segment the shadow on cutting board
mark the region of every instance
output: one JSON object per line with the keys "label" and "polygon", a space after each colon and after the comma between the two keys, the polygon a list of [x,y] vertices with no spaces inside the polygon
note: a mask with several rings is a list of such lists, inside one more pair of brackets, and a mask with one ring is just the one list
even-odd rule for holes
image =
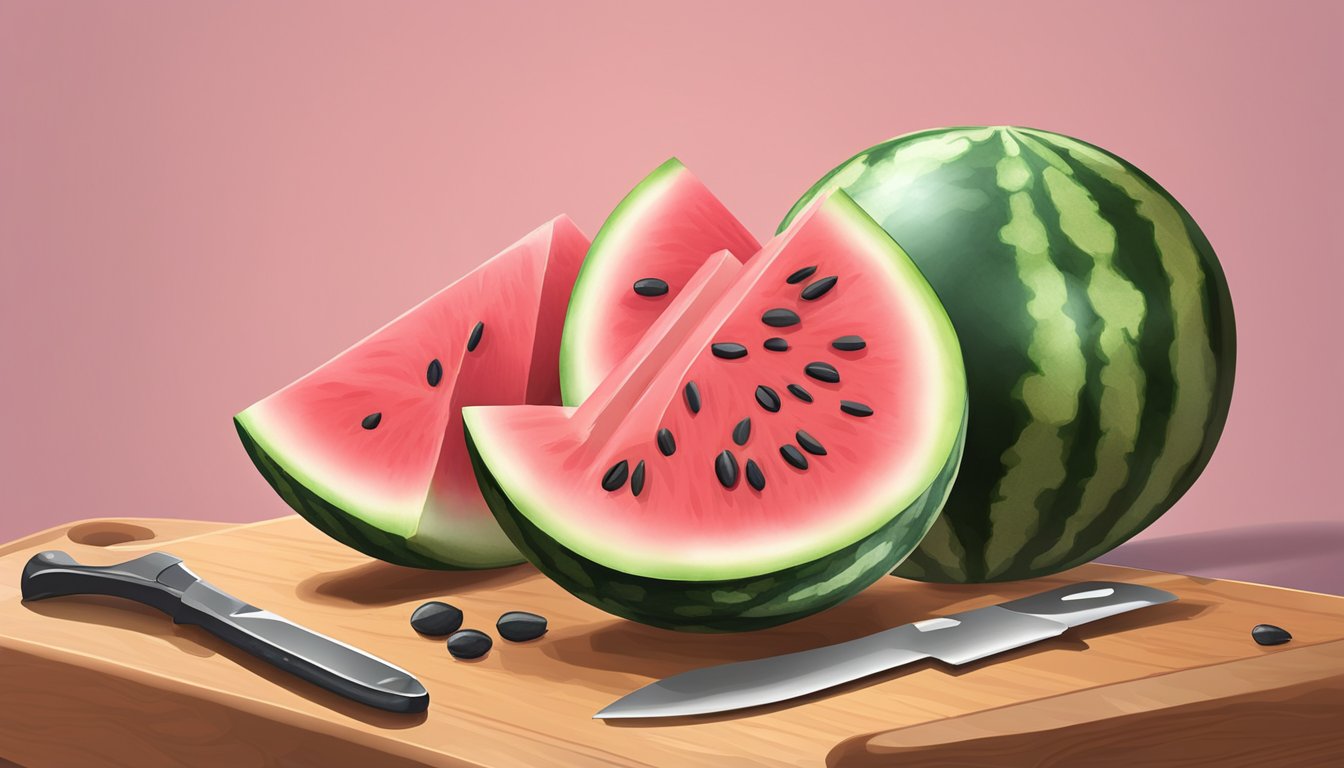
{"label": "shadow on cutting board", "polygon": [[355,702],[293,676],[213,636],[197,627],[174,624],[171,618],[150,607],[117,598],[87,595],[64,597],[58,600],[23,603],[27,609],[47,617],[126,630],[159,638],[192,657],[203,658],[219,655],[261,678],[330,710],[379,728],[401,729],[415,726],[425,721],[428,713],[408,714],[384,712]]}
{"label": "shadow on cutting board", "polygon": [[[696,634],[671,632],[618,619],[552,631],[542,650],[549,656],[576,666],[659,678],[710,665],[768,657],[841,642],[928,617],[928,613],[890,622],[878,622],[859,612],[841,613],[848,604],[817,615],[829,618],[832,625],[829,631],[803,630],[787,625],[757,632],[733,634]],[[1150,607],[1071,629],[1062,636],[995,657],[1003,659],[1052,649],[1086,650],[1089,638],[1196,617],[1208,608],[1207,604],[1187,600]],[[956,675],[976,667],[972,664],[947,670]]]}
{"label": "shadow on cutting board", "polygon": [[306,601],[321,604],[375,606],[396,605],[413,601],[504,588],[535,574],[535,570],[525,565],[474,571],[435,571],[403,567],[374,560],[348,569],[318,573],[302,581],[297,588],[297,594]]}

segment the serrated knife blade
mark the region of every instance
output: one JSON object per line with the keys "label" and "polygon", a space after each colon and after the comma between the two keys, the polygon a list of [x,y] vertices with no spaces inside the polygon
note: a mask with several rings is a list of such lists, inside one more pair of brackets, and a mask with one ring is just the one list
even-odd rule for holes
{"label": "serrated knife blade", "polygon": [[1086,582],[995,605],[907,624],[841,643],[777,656],[698,669],[657,681],[626,695],[594,715],[597,719],[650,718],[710,714],[781,702],[863,678],[930,657],[957,666],[1060,635],[1071,627],[1141,608],[1177,600],[1174,594],[1150,587],[1116,582]]}

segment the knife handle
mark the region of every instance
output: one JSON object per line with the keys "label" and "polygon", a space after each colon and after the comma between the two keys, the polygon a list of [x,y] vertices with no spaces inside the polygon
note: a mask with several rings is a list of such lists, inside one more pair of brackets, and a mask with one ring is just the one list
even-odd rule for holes
{"label": "knife handle", "polygon": [[197,578],[181,564],[181,559],[165,553],[155,552],[117,565],[105,566],[81,565],[65,552],[53,550],[38,553],[27,562],[21,576],[22,600],[28,601],[71,595],[105,595],[133,600],[158,609],[172,616],[179,608],[183,589]]}

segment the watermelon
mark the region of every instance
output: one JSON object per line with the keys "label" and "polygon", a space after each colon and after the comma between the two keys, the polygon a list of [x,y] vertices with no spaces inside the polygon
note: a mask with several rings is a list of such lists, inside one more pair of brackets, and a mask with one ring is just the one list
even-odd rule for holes
{"label": "watermelon", "polygon": [[725,249],[744,262],[760,249],[758,242],[709,190],[674,157],[650,173],[613,211],[595,239],[578,277],[564,327],[560,371],[564,404],[577,405],[584,401],[633,346],[712,254]]}
{"label": "watermelon", "polygon": [[235,416],[235,425],[249,456],[278,494],[312,524],[349,547],[392,563],[429,568],[485,568],[521,562],[521,556],[495,522],[476,485],[462,433],[460,409],[467,405],[528,403],[559,405],[557,354],[564,310],[589,241],[569,220],[562,215],[315,370]]}
{"label": "watermelon", "polygon": [[1213,249],[1188,212],[1152,178],[1112,153],[1067,136],[1024,127],[938,129],[901,137],[867,149],[828,174],[795,205],[781,229],[820,195],[842,188],[908,251],[942,299],[960,336],[967,367],[972,412],[963,468],[942,516],[918,550],[896,572],[904,577],[943,582],[1001,581],[1046,575],[1092,560],[1146,528],[1181,497],[1209,462],[1229,412],[1235,365],[1234,317],[1228,286]]}
{"label": "watermelon", "polygon": [[898,246],[842,192],[822,200],[745,264],[726,251],[711,256],[580,407],[499,406],[465,408],[463,414],[473,461],[485,497],[508,536],[539,569],[579,598],[616,615],[674,630],[745,631],[786,622],[837,604],[885,574],[908,554],[932,523],[955,476],[967,417],[964,373],[953,328],[933,292]]}

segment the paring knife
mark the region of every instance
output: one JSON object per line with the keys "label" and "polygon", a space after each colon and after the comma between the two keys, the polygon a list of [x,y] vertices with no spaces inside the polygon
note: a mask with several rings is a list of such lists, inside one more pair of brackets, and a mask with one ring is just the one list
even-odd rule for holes
{"label": "paring knife", "polygon": [[176,557],[159,551],[115,566],[82,566],[63,551],[46,551],[33,556],[24,568],[20,585],[25,602],[66,595],[97,594],[130,599],[153,607],[171,616],[175,623],[197,625],[233,645],[307,681],[364,704],[393,712],[414,713],[427,709],[429,695],[420,682],[408,672],[367,653],[237,599],[199,578]]}
{"label": "paring knife", "polygon": [[1177,600],[1175,595],[1155,588],[1115,582],[1086,582],[995,605],[937,618],[926,619],[846,642],[784,655],[693,670],[652,683],[629,694],[594,715],[598,719],[671,717],[715,713],[780,702],[849,682],[930,657],[957,666],[1062,634],[1068,628],[1140,608]]}

